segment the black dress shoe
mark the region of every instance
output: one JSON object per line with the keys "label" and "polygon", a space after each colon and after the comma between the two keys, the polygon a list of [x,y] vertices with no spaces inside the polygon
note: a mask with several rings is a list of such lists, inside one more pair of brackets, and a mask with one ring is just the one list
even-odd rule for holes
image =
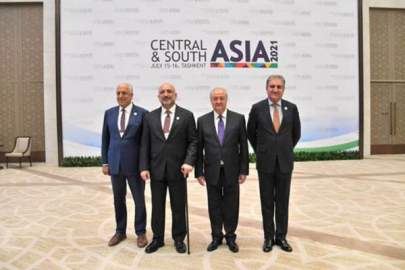
{"label": "black dress shoe", "polygon": [[288,243],[286,239],[276,239],[275,242],[276,245],[280,246],[280,248],[284,251],[288,252],[292,252],[292,248]]}
{"label": "black dress shoe", "polygon": [[145,252],[149,254],[150,253],[152,253],[156,251],[161,247],[164,246],[164,243],[161,241],[155,239],[145,248]]}
{"label": "black dress shoe", "polygon": [[184,242],[182,241],[175,241],[175,247],[177,252],[180,253],[185,253],[186,251],[186,246]]}
{"label": "black dress shoe", "polygon": [[235,253],[237,253],[239,250],[239,248],[235,241],[236,240],[229,240],[231,241],[227,241],[227,243],[229,250]]}
{"label": "black dress shoe", "polygon": [[270,252],[272,249],[274,244],[274,240],[272,239],[265,239],[263,246],[263,251],[266,252]]}
{"label": "black dress shoe", "polygon": [[208,252],[209,250],[209,252],[217,249],[219,245],[223,244],[222,243],[222,239],[218,239],[216,238],[208,245],[207,250]]}

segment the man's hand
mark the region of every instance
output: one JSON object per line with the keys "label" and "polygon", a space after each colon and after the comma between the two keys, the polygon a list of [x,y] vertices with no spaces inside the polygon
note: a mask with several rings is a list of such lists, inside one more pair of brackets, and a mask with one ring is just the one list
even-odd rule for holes
{"label": "man's hand", "polygon": [[243,184],[244,183],[246,179],[246,175],[240,175],[239,178],[239,184]]}
{"label": "man's hand", "polygon": [[103,164],[102,167],[102,173],[105,175],[110,175],[109,168],[108,164]]}
{"label": "man's hand", "polygon": [[140,175],[143,181],[145,181],[145,182],[150,179],[150,172],[147,170],[145,170],[141,172]]}
{"label": "man's hand", "polygon": [[201,186],[204,186],[206,182],[205,177],[203,176],[201,176],[197,178],[198,181]]}
{"label": "man's hand", "polygon": [[184,177],[187,178],[189,174],[190,174],[193,169],[194,168],[190,165],[185,163],[181,166],[181,171]]}

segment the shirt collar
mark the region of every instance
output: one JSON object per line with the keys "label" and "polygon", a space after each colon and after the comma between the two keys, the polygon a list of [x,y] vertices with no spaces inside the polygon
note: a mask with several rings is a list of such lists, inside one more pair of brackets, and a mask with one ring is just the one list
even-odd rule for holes
{"label": "shirt collar", "polygon": [[123,109],[124,109],[126,113],[130,113],[132,111],[133,103],[131,102],[128,106],[124,108],[125,107],[119,106],[120,113],[122,110]]}
{"label": "shirt collar", "polygon": [[[171,115],[174,115],[175,113],[176,108],[176,104],[174,104],[168,111],[172,112],[171,113]],[[162,115],[166,115],[166,113],[167,109],[162,106],[161,108],[162,112]]]}
{"label": "shirt collar", "polygon": [[[227,110],[226,108],[222,115],[222,118],[225,119],[226,119],[227,115]],[[217,112],[213,111],[214,113],[214,119],[218,119],[219,115]]]}
{"label": "shirt collar", "polygon": [[[281,99],[277,102],[276,103],[280,108],[281,106]],[[268,98],[268,102],[270,106],[274,103],[269,99]]]}

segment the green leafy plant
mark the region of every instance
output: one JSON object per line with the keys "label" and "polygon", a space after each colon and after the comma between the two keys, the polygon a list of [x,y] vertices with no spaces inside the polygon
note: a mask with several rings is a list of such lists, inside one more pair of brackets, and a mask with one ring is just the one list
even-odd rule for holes
{"label": "green leafy plant", "polygon": [[[360,155],[359,151],[339,151],[317,152],[307,152],[299,151],[295,153],[295,161],[310,161],[333,160],[347,160],[360,159]],[[97,156],[95,157],[85,157],[82,156],[78,157],[64,157],[62,167],[93,167],[102,165],[101,158]],[[249,163],[256,163],[256,155],[253,153],[249,153]]]}

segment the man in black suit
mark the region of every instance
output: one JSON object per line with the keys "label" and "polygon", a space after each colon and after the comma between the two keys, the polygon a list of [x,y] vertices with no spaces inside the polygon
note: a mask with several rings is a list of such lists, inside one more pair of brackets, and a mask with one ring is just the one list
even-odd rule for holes
{"label": "man in black suit", "polygon": [[[282,98],[285,88],[285,80],[283,76],[279,75],[270,75],[266,82],[266,87],[268,98],[253,105],[250,112],[247,126],[248,138],[256,154],[257,161],[256,166],[258,172],[264,233],[265,240],[263,246],[263,252],[270,252],[274,244],[279,245],[281,249],[288,252],[293,251],[286,239],[288,224],[288,213],[290,188],[294,157],[293,149],[299,140],[301,133],[301,128],[299,114],[296,105],[283,99]],[[275,208],[275,217],[276,229],[273,222],[274,215]]]}
{"label": "man in black suit", "polygon": [[210,98],[213,109],[213,111],[202,116],[197,120],[198,132],[198,148],[195,175],[201,185],[207,184],[207,188],[208,204],[212,235],[212,242],[207,246],[207,251],[213,251],[221,244],[224,236],[222,229],[224,226],[225,232],[225,238],[229,249],[233,252],[238,252],[239,250],[236,240],[236,236],[235,232],[237,227],[239,212],[239,185],[244,182],[248,173],[248,148],[245,121],[244,116],[240,114],[227,109],[227,93],[225,89],[221,88],[214,88],[210,94]]}
{"label": "man in black suit", "polygon": [[183,254],[186,250],[186,246],[184,240],[186,233],[185,205],[186,177],[192,170],[195,162],[197,149],[197,137],[194,117],[191,112],[175,104],[177,94],[174,86],[169,83],[164,83],[159,87],[158,98],[163,106],[151,112],[145,117],[143,130],[140,157],[141,178],[145,181],[151,178],[152,207],[152,221],[153,241],[146,247],[145,252],[150,253],[154,252],[164,245],[166,192],[168,187],[169,191],[172,214],[172,238],[174,239],[176,251]]}
{"label": "man in black suit", "polygon": [[114,201],[116,225],[116,232],[110,240],[108,244],[110,247],[116,245],[126,238],[127,215],[126,200],[126,192],[127,180],[135,205],[135,231],[137,235],[137,245],[141,248],[146,246],[148,242],[146,236],[146,212],[144,194],[145,185],[139,175],[139,170],[138,166],[140,142],[142,133],[142,124],[144,116],[148,111],[132,103],[133,93],[133,88],[131,84],[127,83],[120,83],[116,90],[117,101],[119,105],[109,109],[105,112],[102,135],[102,171],[104,175],[111,175],[112,188],[114,197]]}

